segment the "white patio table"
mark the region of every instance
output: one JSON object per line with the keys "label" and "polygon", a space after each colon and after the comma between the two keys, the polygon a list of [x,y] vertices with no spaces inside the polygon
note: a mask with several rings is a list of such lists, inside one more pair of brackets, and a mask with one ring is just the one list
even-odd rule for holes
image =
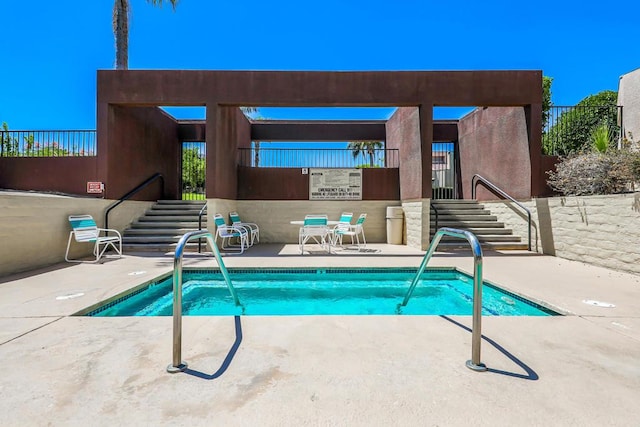
{"label": "white patio table", "polygon": [[[290,225],[295,225],[301,227],[304,225],[304,220],[294,220],[290,221]],[[327,220],[327,226],[329,227],[337,225],[340,222],[336,220]],[[329,240],[327,247],[329,255],[330,253],[331,255],[331,247],[333,247],[333,241],[330,237]]]}

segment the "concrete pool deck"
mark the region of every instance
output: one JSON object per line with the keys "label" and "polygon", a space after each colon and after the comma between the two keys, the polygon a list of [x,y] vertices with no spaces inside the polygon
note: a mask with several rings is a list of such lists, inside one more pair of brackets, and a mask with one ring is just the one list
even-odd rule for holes
{"label": "concrete pool deck", "polygon": [[[183,356],[191,371],[172,375],[165,372],[172,355],[172,322],[170,317],[87,318],[70,315],[173,269],[173,257],[132,255],[98,264],[62,264],[29,273],[0,278],[0,357],[4,364],[3,380],[0,384],[0,426],[53,425],[232,425],[289,426],[488,425],[637,426],[640,416],[640,277],[558,258],[522,252],[484,252],[484,279],[568,313],[562,317],[483,317],[482,360],[490,370],[479,374],[464,367],[471,354],[470,316],[383,316],[185,317],[183,321]],[[243,255],[224,257],[228,267],[303,267],[307,266],[418,267],[424,253],[404,246],[368,245],[371,251],[360,255],[347,250],[335,255],[298,255],[296,245],[258,245]],[[472,260],[468,252],[438,253],[429,265],[472,270]],[[215,267],[214,259],[186,255],[184,266]],[[585,304],[584,299],[616,304],[612,309]]]}

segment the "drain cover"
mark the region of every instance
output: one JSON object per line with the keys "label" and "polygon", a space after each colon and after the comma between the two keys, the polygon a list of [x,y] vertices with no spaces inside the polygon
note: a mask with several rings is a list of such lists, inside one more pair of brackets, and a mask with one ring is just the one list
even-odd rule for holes
{"label": "drain cover", "polygon": [[593,300],[583,300],[583,303],[590,305],[597,306],[595,307],[610,308],[614,308],[615,304]]}

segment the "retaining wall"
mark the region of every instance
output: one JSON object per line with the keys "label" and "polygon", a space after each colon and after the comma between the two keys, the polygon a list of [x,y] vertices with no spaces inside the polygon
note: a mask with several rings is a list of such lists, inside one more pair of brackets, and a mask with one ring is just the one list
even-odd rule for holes
{"label": "retaining wall", "polygon": [[[0,276],[31,270],[63,262],[69,234],[71,230],[67,216],[74,214],[89,214],[93,216],[99,227],[103,226],[105,209],[114,201],[110,200],[87,198],[79,198],[64,196],[9,192],[0,192],[0,272]],[[121,231],[151,207],[152,202],[127,201],[113,210],[109,217],[109,227]],[[72,242],[71,257],[80,257],[90,255],[93,249],[92,245]]]}
{"label": "retaining wall", "polygon": [[[640,274],[640,193],[597,196],[572,196],[545,198],[539,198],[521,203],[532,211],[532,249],[538,252],[622,271]],[[526,241],[527,235],[526,215],[509,201],[482,202],[508,228],[512,229]]]}

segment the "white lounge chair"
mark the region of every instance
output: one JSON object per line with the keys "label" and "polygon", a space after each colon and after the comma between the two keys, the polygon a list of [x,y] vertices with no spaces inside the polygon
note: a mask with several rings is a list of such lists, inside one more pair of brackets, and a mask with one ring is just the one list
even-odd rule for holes
{"label": "white lounge chair", "polygon": [[254,223],[250,223],[242,222],[237,212],[230,212],[229,216],[233,226],[245,228],[250,234],[250,240],[249,245],[253,246],[254,244],[259,242],[259,229],[258,225]]}
{"label": "white lounge chair", "polygon": [[303,225],[299,230],[299,247],[302,255],[304,252],[304,245],[311,239],[329,253],[331,253],[331,243],[330,230],[327,224],[328,219],[326,215],[306,215]]}
{"label": "white lounge chair", "polygon": [[340,217],[337,224],[332,228],[330,229],[330,233],[331,243],[334,247],[338,241],[338,235],[335,233],[339,230],[349,230],[351,223],[352,218],[354,213],[348,212],[343,212]]}
{"label": "white lounge chair", "polygon": [[[366,240],[364,232],[363,225],[366,219],[367,214],[363,212],[359,217],[355,224],[343,225],[338,224],[336,229],[334,231],[334,245],[340,244],[341,246],[343,243],[343,236],[347,236],[351,237],[351,244],[357,244],[358,250],[366,247]],[[360,235],[362,239],[362,243],[360,240]]]}
{"label": "white lounge chair", "polygon": [[[231,225],[227,225],[224,218],[221,214],[218,213],[214,215],[214,222],[216,226],[216,230],[215,239],[220,238],[221,240],[221,248],[227,251],[233,251],[240,252],[237,254],[242,254],[249,246],[249,232],[244,228]],[[238,242],[234,244],[231,243],[232,239],[234,239]]]}
{"label": "white lounge chair", "polygon": [[[65,257],[66,262],[98,262],[106,252],[109,247],[114,249],[120,259],[122,252],[122,239],[120,233],[114,229],[108,229],[98,228],[96,223],[91,215],[70,215],[68,219],[73,230],[70,232]],[[76,259],[69,259],[69,253],[73,237],[78,243],[89,243],[93,245],[93,254],[96,258],[92,261],[84,261]],[[116,235],[108,235],[113,232]],[[102,237],[101,233],[106,233]]]}

